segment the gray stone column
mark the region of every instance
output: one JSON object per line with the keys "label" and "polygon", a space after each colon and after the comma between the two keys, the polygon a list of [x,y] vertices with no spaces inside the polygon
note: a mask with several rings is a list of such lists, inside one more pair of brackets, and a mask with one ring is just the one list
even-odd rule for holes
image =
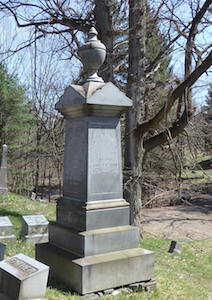
{"label": "gray stone column", "polygon": [[42,262],[50,266],[50,277],[58,279],[66,283],[73,290],[83,294],[126,285],[136,282],[149,280],[153,277],[154,253],[144,249],[138,248],[139,240],[139,228],[129,225],[129,204],[123,199],[120,127],[120,117],[132,104],[131,100],[126,97],[113,83],[103,83],[96,73],[89,72],[90,79],[82,85],[72,85],[66,88],[64,94],[56,105],[56,109],[64,115],[65,121],[64,188],[64,196],[57,202],[56,222],[49,224],[49,243],[36,245],[36,258]]}
{"label": "gray stone column", "polygon": [[8,192],[7,183],[7,145],[3,145],[2,149],[2,153],[0,157],[0,193],[6,193]]}

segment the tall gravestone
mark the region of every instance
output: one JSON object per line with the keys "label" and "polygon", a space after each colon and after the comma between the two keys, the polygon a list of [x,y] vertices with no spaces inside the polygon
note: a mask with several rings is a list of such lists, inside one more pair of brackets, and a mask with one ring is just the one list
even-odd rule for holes
{"label": "tall gravestone", "polygon": [[132,104],[131,100],[124,95],[113,83],[104,83],[96,73],[99,66],[103,63],[105,56],[105,47],[97,39],[97,32],[92,28],[87,42],[79,51],[85,70],[88,74],[88,80],[82,85],[72,85],[66,88],[65,92],[56,105],[56,109],[64,115],[66,123],[65,134],[64,177],[63,197],[58,201],[56,222],[49,225],[49,243],[37,244],[36,249],[36,258],[46,264],[50,266],[50,277],[66,282],[71,289],[81,294],[89,293],[126,285],[137,282],[151,280],[153,275],[154,265],[154,253],[145,249],[138,248],[139,238],[139,228],[129,225],[129,204],[123,199],[122,184],[122,174],[120,128],[120,117]]}
{"label": "tall gravestone", "polygon": [[2,150],[0,157],[0,193],[6,193],[8,192],[7,185],[7,145],[3,145]]}

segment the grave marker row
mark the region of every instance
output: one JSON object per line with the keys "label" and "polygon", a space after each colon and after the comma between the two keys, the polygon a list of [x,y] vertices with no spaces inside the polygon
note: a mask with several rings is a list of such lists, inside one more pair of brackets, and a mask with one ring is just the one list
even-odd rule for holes
{"label": "grave marker row", "polygon": [[[49,223],[46,218],[42,215],[31,215],[27,216],[23,216],[22,219],[22,226],[21,235],[27,239],[25,240],[36,243],[40,243],[47,242],[48,240],[48,225]],[[4,217],[0,217],[0,240],[15,240],[16,238],[14,234],[13,233],[13,226],[10,220],[7,216],[2,216]]]}

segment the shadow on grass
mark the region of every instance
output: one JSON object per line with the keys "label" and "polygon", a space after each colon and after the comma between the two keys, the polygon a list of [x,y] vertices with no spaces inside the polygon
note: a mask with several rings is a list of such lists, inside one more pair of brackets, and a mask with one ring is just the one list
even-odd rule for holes
{"label": "shadow on grass", "polygon": [[14,211],[9,211],[5,209],[0,209],[0,216],[11,216],[19,218],[21,221],[22,216],[23,215]]}
{"label": "shadow on grass", "polygon": [[64,293],[72,295],[80,295],[78,294],[72,290],[70,288],[67,284],[55,278],[49,278],[48,285],[49,288],[52,289],[56,289]]}

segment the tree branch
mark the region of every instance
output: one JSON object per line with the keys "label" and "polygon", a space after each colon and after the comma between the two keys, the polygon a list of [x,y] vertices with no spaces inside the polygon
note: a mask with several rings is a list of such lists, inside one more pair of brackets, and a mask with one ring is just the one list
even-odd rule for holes
{"label": "tree branch", "polygon": [[197,67],[180,85],[176,88],[174,90],[171,94],[167,102],[163,106],[160,110],[153,118],[146,122],[137,126],[135,130],[140,132],[142,135],[151,129],[156,127],[161,120],[163,120],[164,116],[170,111],[176,100],[182,96],[186,88],[188,88],[192,86],[204,72],[206,72],[209,67],[211,66],[212,62],[212,52],[210,52],[210,53],[205,59],[200,66]]}
{"label": "tree branch", "polygon": [[171,135],[171,138],[175,138],[177,136],[181,133],[182,133],[184,129],[193,115],[192,112],[187,112],[186,108],[180,119],[173,123],[173,124],[170,128],[165,130],[157,135],[154,136],[145,141],[144,142],[144,148],[147,152],[151,150],[160,145],[167,143]]}

